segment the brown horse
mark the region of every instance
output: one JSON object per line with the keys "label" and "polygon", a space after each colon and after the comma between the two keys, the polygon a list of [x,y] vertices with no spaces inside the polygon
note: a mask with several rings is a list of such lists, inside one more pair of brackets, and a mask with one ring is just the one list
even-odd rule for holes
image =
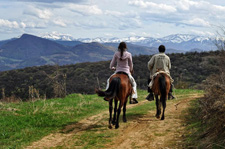
{"label": "brown horse", "polygon": [[[152,90],[155,96],[156,100],[156,108],[157,106],[156,113],[156,117],[159,118],[160,118],[161,112],[161,104],[163,107],[163,112],[161,118],[161,120],[164,120],[165,117],[164,114],[166,106],[166,101],[168,97],[168,94],[170,90],[170,78],[167,74],[163,73],[159,73],[154,79],[154,84],[153,82]],[[159,101],[158,96],[160,96],[160,100]]]}
{"label": "brown horse", "polygon": [[[126,116],[126,106],[128,98],[132,93],[132,87],[128,77],[126,74],[120,73],[121,74],[116,74],[111,77],[110,80],[109,88],[105,91],[103,91],[96,89],[96,92],[99,96],[106,97],[103,99],[108,100],[109,100],[109,115],[110,113],[109,122],[109,126],[107,126],[111,129],[112,128],[112,124],[115,125],[116,130],[118,127],[119,129],[119,118],[121,111],[122,106],[123,108],[123,122],[125,122],[127,121]],[[114,115],[112,120],[112,114],[113,106],[112,102],[114,98],[115,107],[114,108]],[[119,102],[120,100],[118,110],[117,108],[118,100]]]}

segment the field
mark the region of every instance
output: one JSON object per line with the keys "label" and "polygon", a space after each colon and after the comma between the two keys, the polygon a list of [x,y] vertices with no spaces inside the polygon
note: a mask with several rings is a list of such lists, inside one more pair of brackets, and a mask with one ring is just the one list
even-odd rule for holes
{"label": "field", "polygon": [[[95,95],[91,95],[71,94],[64,98],[45,100],[38,100],[29,102],[7,103],[0,103],[0,119],[1,123],[0,132],[0,148],[23,148],[27,146],[31,148],[36,147],[59,147],[98,148],[116,145],[115,140],[121,133],[121,131],[129,131],[126,129],[134,127],[134,123],[142,125],[142,121],[138,122],[141,118],[146,119],[145,125],[148,124],[148,118],[155,123],[168,123],[171,118],[170,112],[171,107],[175,113],[177,109],[181,110],[180,105],[181,105],[189,101],[189,99],[194,99],[202,95],[202,91],[192,90],[184,90],[176,89],[175,92],[176,100],[171,100],[167,102],[166,119],[165,121],[160,121],[153,117],[155,113],[155,103],[144,100],[145,96],[147,95],[146,91],[138,90],[139,98],[139,104],[135,105],[128,105],[127,115],[128,123],[120,123],[122,127],[117,130],[113,129],[111,130],[107,128],[108,118],[108,103]],[[156,132],[156,126],[151,128],[155,136],[165,136],[160,132]],[[174,113],[176,117],[181,115]],[[173,145],[173,142],[168,143]],[[148,117],[150,113],[151,117]],[[163,133],[167,134],[169,133],[165,132]],[[138,146],[137,141],[136,144]]]}

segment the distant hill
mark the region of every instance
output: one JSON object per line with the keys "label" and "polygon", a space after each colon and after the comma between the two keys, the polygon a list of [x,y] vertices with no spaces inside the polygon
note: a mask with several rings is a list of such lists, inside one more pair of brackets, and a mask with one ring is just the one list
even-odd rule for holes
{"label": "distant hill", "polygon": [[[149,55],[157,53],[157,48],[153,47],[142,46],[140,45],[136,45],[129,43],[127,43],[128,51],[132,53],[132,55]],[[104,45],[112,47],[115,49],[119,49],[118,48],[119,43],[103,43]]]}
{"label": "distant hill", "polygon": [[71,49],[72,52],[79,56],[79,62],[92,62],[96,61],[107,60],[111,59],[114,53],[115,53],[115,49],[101,44],[96,42],[92,42],[94,43],[86,43],[80,44],[72,48]]}
{"label": "distant hill", "polygon": [[82,42],[78,41],[68,41],[56,40],[52,40],[55,42],[68,47],[73,47],[77,45],[82,44]]}
{"label": "distant hill", "polygon": [[[5,42],[0,47],[0,71],[29,67],[34,66],[48,65],[52,65],[59,64],[57,65],[73,64],[77,63],[90,61],[91,62],[105,60],[109,60],[114,53],[115,49],[103,45],[98,43],[87,43],[75,42],[73,41],[65,43],[66,41],[63,42],[64,45],[62,45],[62,42],[57,42],[27,34],[23,34],[20,38]],[[76,45],[72,47],[71,45]]]}
{"label": "distant hill", "polygon": [[16,39],[17,38],[13,38],[11,39],[0,41],[0,47],[5,44],[9,42],[10,41],[12,41]]}
{"label": "distant hill", "polygon": [[23,60],[30,59],[43,56],[49,56],[55,54],[61,54],[65,53],[68,49],[60,44],[58,44],[52,41],[37,37],[32,35],[24,34],[19,38],[15,40],[11,41],[10,41],[3,45],[1,47],[2,53],[1,51],[1,56],[16,59]]}

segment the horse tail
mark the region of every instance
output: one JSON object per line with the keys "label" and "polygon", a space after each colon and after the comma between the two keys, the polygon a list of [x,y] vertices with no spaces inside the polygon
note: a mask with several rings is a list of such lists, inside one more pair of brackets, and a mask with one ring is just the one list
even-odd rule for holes
{"label": "horse tail", "polygon": [[166,80],[164,75],[160,75],[159,79],[159,83],[160,91],[162,99],[166,99]]}
{"label": "horse tail", "polygon": [[115,97],[119,92],[121,81],[122,80],[118,77],[116,77],[112,79],[109,85],[109,88],[105,91],[98,90],[97,92],[98,96],[106,97],[107,98],[111,99]]}

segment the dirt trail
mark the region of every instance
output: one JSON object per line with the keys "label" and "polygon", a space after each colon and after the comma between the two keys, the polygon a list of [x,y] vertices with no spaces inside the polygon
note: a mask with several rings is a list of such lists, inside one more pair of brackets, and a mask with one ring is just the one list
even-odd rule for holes
{"label": "dirt trail", "polygon": [[[186,99],[180,100],[176,100],[173,102],[167,102],[167,106],[165,116],[165,120],[163,121],[155,118],[155,110],[147,112],[149,113],[133,121],[128,123],[127,125],[120,125],[120,135],[113,139],[113,141],[106,145],[106,148],[116,148],[120,149],[141,148],[151,149],[158,148],[156,149],[182,148],[181,144],[182,138],[183,133],[185,128],[181,118],[180,119],[181,112],[189,106],[189,101],[201,97],[197,94],[192,94]],[[77,140],[74,140],[74,136],[79,135],[95,126],[96,124],[103,123],[102,119],[108,118],[108,111],[104,112],[82,120],[78,123],[73,124],[69,125],[62,131],[57,133],[51,134],[47,136],[27,147],[28,148],[50,148],[59,146],[63,146],[63,148],[74,148],[70,146]],[[137,106],[145,103],[149,101],[143,101],[136,105],[129,105],[128,108],[132,108],[133,106]],[[101,124],[107,126],[107,122],[104,121],[104,124]],[[75,148],[83,148],[77,146]]]}

